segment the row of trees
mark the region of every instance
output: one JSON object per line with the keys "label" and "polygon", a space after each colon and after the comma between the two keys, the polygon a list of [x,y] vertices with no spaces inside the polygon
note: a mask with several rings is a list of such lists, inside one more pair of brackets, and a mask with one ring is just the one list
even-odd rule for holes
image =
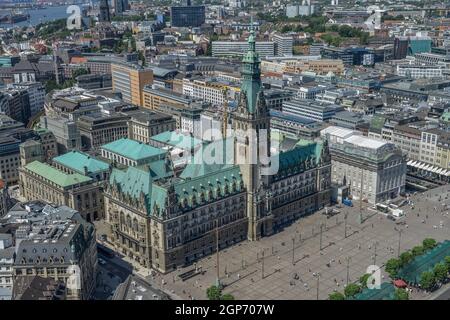
{"label": "row of trees", "polygon": [[443,262],[439,263],[435,265],[432,271],[425,271],[421,274],[420,281],[420,287],[426,290],[433,290],[436,286],[436,285],[440,283],[444,283],[448,278],[450,270],[450,256],[446,256]]}
{"label": "row of trees", "polygon": [[[359,38],[360,44],[367,44],[369,39],[369,33],[364,31],[360,28],[357,28],[346,25],[336,25],[326,26],[327,18],[322,16],[313,16],[301,21],[309,24],[305,27],[302,23],[295,26],[286,24],[281,27],[280,32],[285,33],[293,31],[298,32],[306,32],[311,34],[320,33],[325,33],[321,35],[321,39],[325,41],[328,45],[338,46],[347,38]],[[282,21],[286,23],[286,19]]]}
{"label": "row of trees", "polygon": [[[329,300],[343,300],[351,298],[355,296],[363,290],[367,288],[368,279],[371,275],[369,274],[365,274],[359,278],[359,283],[351,283],[347,285],[344,289],[344,295],[340,292],[334,292],[329,295]],[[394,300],[409,300],[409,294],[405,289],[397,288],[394,294]]]}
{"label": "row of trees", "polygon": [[395,258],[389,259],[386,263],[385,268],[386,272],[390,275],[391,278],[396,278],[399,270],[404,266],[411,261],[416,257],[422,255],[428,251],[434,248],[437,244],[436,240],[429,238],[425,238],[422,243],[422,246],[417,246],[407,251],[402,253],[399,258]]}

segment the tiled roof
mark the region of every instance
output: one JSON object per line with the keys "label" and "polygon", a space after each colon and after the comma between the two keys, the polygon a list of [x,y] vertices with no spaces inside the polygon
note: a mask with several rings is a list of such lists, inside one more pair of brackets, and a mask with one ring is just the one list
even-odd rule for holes
{"label": "tiled roof", "polygon": [[85,168],[87,171],[87,173],[95,173],[104,171],[109,169],[109,164],[105,162],[96,159],[86,154],[79,151],[74,150],[62,155],[57,157],[53,158],[53,161],[71,169],[81,174],[85,174]]}
{"label": "tiled roof", "polygon": [[26,169],[38,175],[43,177],[48,180],[62,187],[66,187],[74,185],[81,183],[92,181],[92,179],[77,173],[73,174],[67,174],[51,166],[41,162],[37,161],[33,161],[25,166]]}

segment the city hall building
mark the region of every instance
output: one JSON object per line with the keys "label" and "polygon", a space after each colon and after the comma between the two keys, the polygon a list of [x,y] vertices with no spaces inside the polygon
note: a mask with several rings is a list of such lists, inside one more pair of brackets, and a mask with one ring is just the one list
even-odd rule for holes
{"label": "city hall building", "polygon": [[[242,82],[241,93],[236,111],[232,114],[232,136],[212,143],[226,142],[226,164],[188,163],[181,173],[175,173],[169,150],[165,149],[167,153],[141,165],[113,168],[105,194],[105,209],[106,219],[111,228],[111,238],[116,250],[140,263],[143,267],[155,269],[163,273],[173,271],[179,266],[187,265],[206,255],[246,239],[253,241],[280,231],[297,219],[326,206],[330,202],[331,160],[327,143],[301,141],[281,153],[268,155],[271,164],[278,164],[278,170],[269,175],[262,174],[269,167],[263,163],[259,150],[256,162],[249,161],[255,146],[262,146],[265,151],[271,150],[270,139],[264,137],[263,130],[270,130],[270,112],[265,100],[261,82],[260,61],[255,49],[255,39],[252,31],[248,41],[249,49],[243,59]],[[256,131],[257,141],[251,141],[245,133],[246,128]]]}

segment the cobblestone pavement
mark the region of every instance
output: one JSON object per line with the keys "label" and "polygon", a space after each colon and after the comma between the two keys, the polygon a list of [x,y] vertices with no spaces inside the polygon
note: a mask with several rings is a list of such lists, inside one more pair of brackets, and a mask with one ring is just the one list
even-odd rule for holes
{"label": "cobblestone pavement", "polygon": [[[420,244],[424,238],[431,237],[439,241],[449,238],[449,214],[442,204],[450,204],[450,185],[411,196],[414,206],[409,205],[402,207],[407,215],[396,221],[391,221],[381,214],[374,213],[364,205],[363,211],[363,224],[359,223],[359,203],[352,207],[342,207],[338,215],[328,219],[319,212],[300,220],[276,234],[254,242],[242,242],[219,252],[221,283],[225,285],[224,292],[231,293],[237,299],[317,299],[327,299],[329,293],[335,290],[342,291],[347,282],[347,271],[350,282],[355,281],[366,272],[368,265],[376,265],[382,268],[382,281],[390,281],[384,270],[383,265],[389,258],[397,257],[399,244],[401,252]],[[206,288],[216,282],[216,254],[204,258],[197,262],[197,267],[201,267],[204,273],[183,282],[176,276],[195,267],[190,266],[168,274],[146,278],[159,284],[167,291],[175,292],[183,298],[206,299]],[[413,293],[412,298],[423,299],[427,296],[422,293]],[[324,224],[322,237],[320,231],[320,223]],[[347,237],[345,237],[345,225],[347,225]],[[348,213],[346,224],[344,217]]]}

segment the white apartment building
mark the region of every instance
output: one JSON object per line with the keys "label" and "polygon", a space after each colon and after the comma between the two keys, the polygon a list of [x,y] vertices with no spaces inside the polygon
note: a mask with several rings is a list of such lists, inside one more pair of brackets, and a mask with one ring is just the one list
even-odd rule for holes
{"label": "white apartment building", "polygon": [[434,159],[436,158],[437,148],[438,135],[433,133],[427,132],[422,132],[421,135],[420,151],[419,158],[420,161],[428,163],[434,163]]}
{"label": "white apartment building", "polygon": [[400,76],[409,77],[413,79],[428,78],[442,77],[443,73],[446,68],[441,65],[412,65],[407,64],[403,65],[397,65],[397,75]]}
{"label": "white apartment building", "polygon": [[292,56],[293,52],[293,37],[289,35],[287,35],[275,34],[272,38],[272,39],[275,44],[275,55],[278,56]]}
{"label": "white apartment building", "polygon": [[29,99],[30,109],[30,115],[33,116],[39,112],[44,108],[45,93],[45,89],[43,85],[39,82],[25,82],[21,83],[10,84],[12,88],[18,89],[22,89],[27,91]]}
{"label": "white apartment building", "polygon": [[[225,56],[242,55],[247,52],[248,48],[248,41],[212,41],[212,57]],[[275,56],[275,43],[272,41],[256,41],[256,51],[261,57],[270,56]]]}
{"label": "white apartment building", "polygon": [[238,95],[240,91],[240,87],[211,80],[201,80],[197,79],[193,80],[185,78],[183,81],[183,94],[189,96],[200,99],[213,105],[223,105],[224,101],[224,95],[223,90],[227,88],[227,99],[236,100]]}

